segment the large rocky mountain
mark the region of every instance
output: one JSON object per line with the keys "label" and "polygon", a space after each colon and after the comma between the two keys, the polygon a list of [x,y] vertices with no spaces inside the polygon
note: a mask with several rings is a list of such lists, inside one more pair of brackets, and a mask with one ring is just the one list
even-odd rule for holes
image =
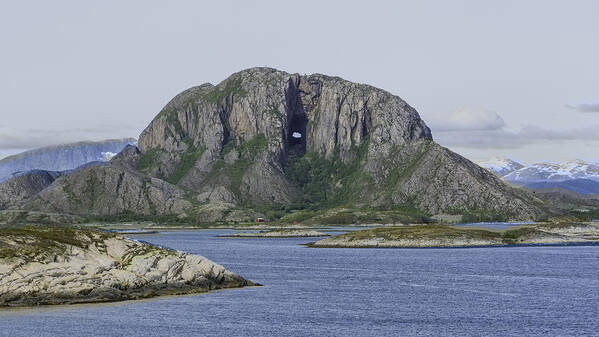
{"label": "large rocky mountain", "polygon": [[599,182],[595,180],[587,179],[570,179],[572,180],[558,181],[549,181],[531,182],[521,184],[529,189],[536,190],[559,189],[571,191],[579,194],[586,195],[599,195]]}
{"label": "large rocky mountain", "polygon": [[416,209],[429,214],[476,212],[501,213],[512,219],[531,219],[545,214],[543,203],[528,192],[509,186],[497,176],[434,142],[430,130],[412,107],[400,98],[380,89],[324,75],[299,75],[268,68],[252,68],[232,75],[216,86],[207,83],[184,91],[171,100],[140,135],[137,148],[129,147],[106,166],[87,168],[60,178],[33,198],[14,207],[84,215],[132,213],[146,215],[177,215],[181,217],[197,217],[198,221],[235,220],[254,216],[253,211],[271,207],[290,208]]}
{"label": "large rocky mountain", "polygon": [[63,171],[77,168],[90,162],[99,161],[108,161],[116,154],[120,152],[126,145],[135,143],[135,139],[131,138],[97,141],[89,141],[44,147],[24,152],[16,155],[10,156],[0,160],[0,182],[12,177],[16,173],[26,172],[32,170]]}

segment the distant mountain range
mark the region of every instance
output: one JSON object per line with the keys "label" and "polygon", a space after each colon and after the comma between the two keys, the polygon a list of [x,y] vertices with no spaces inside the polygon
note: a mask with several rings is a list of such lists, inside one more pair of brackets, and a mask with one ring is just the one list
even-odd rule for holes
{"label": "distant mountain range", "polygon": [[524,186],[534,190],[559,188],[582,194],[599,194],[599,163],[595,162],[589,162],[582,160],[575,160],[562,163],[551,163],[547,162],[537,163],[525,166],[511,159],[494,158],[492,159],[478,162],[478,164],[494,172],[509,182],[518,185]]}
{"label": "distant mountain range", "polygon": [[520,169],[524,167],[524,165],[512,159],[495,157],[487,160],[477,162],[477,164],[483,167],[488,169],[502,177],[508,174]]}
{"label": "distant mountain range", "polygon": [[533,182],[522,184],[526,187],[533,190],[538,190],[553,189],[557,188],[572,191],[581,194],[588,195],[599,194],[599,182],[593,180],[587,179],[571,179],[573,180],[559,181],[555,181]]}
{"label": "distant mountain range", "polygon": [[92,162],[104,162],[108,161],[125,147],[130,144],[136,144],[135,138],[124,138],[99,141],[88,141],[59,145],[44,147],[24,152],[16,155],[10,156],[0,160],[0,182],[27,172],[33,170],[60,171],[71,170]]}

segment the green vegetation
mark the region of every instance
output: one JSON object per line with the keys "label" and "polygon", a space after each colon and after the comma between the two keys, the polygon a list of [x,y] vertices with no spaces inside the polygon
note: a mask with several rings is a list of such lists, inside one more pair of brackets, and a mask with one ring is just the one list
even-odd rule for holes
{"label": "green vegetation", "polygon": [[301,209],[310,209],[314,210],[330,208],[337,206],[347,206],[355,204],[364,192],[373,186],[372,176],[363,171],[361,164],[368,146],[367,139],[359,146],[353,147],[350,151],[356,159],[344,164],[339,155],[339,149],[336,149],[334,156],[329,159],[317,153],[311,152],[302,156],[290,155],[285,164],[285,172],[287,177],[302,189],[302,198],[298,203]]}
{"label": "green vegetation", "polygon": [[66,245],[70,245],[84,248],[88,247],[91,243],[98,242],[114,236],[114,234],[96,231],[79,229],[64,227],[43,227],[25,226],[27,227],[0,229],[0,258],[9,258],[18,257],[39,261],[52,254],[61,253],[65,251]]}
{"label": "green vegetation", "polygon": [[175,215],[142,215],[131,212],[124,212],[124,213],[112,215],[95,215],[84,218],[86,223],[111,223],[134,222],[150,222],[163,225],[176,226],[196,226],[209,225],[209,223],[201,223],[201,219],[197,219],[193,217],[189,217],[181,218]]}
{"label": "green vegetation", "polygon": [[87,178],[86,182],[85,187],[83,191],[82,197],[84,197],[89,201],[88,208],[90,212],[94,209],[94,202],[97,195],[99,195],[99,190],[101,183],[97,177],[95,171],[91,170]]}
{"label": "green vegetation", "polygon": [[508,229],[503,232],[503,239],[506,244],[512,243],[516,243],[518,240],[522,240],[522,238],[529,236],[543,234],[543,232],[538,229],[534,227],[520,227],[513,229]]}
{"label": "green vegetation", "polygon": [[137,169],[144,173],[148,173],[155,168],[156,168],[159,162],[158,160],[162,152],[162,150],[158,148],[154,148],[142,155],[137,164]]}
{"label": "green vegetation", "polygon": [[205,148],[196,148],[190,141],[188,144],[187,150],[182,154],[178,164],[175,170],[172,174],[165,178],[166,181],[172,184],[178,184],[183,177],[187,174],[201,156],[205,150]]}
{"label": "green vegetation", "polygon": [[571,210],[570,211],[570,215],[581,221],[591,221],[594,219],[599,219],[599,208],[589,207],[585,208],[579,208]]}
{"label": "green vegetation", "polygon": [[489,222],[506,222],[510,220],[510,215],[505,213],[491,210],[483,210],[474,208],[472,209],[449,209],[447,214],[458,215],[462,215],[461,222],[466,223]]}
{"label": "green vegetation", "polygon": [[[240,200],[244,200],[240,190],[242,179],[247,170],[254,161],[256,156],[267,149],[268,142],[266,138],[263,134],[259,134],[254,138],[239,145],[236,145],[234,141],[230,141],[225,145],[220,159],[215,164],[207,179],[211,179],[220,175],[230,179],[230,189]],[[236,149],[240,157],[234,162],[230,164],[226,163],[223,156]]]}
{"label": "green vegetation", "polygon": [[502,236],[501,233],[482,229],[462,228],[440,225],[421,225],[417,226],[383,227],[361,230],[340,235],[338,238],[346,238],[350,240],[363,240],[381,238],[391,241],[396,240],[440,240],[465,239],[491,241],[500,241]]}
{"label": "green vegetation", "polygon": [[[431,141],[427,141],[424,150],[412,157],[410,157],[410,161],[405,165],[401,171],[397,172],[398,175],[396,179],[394,187],[398,182],[404,179],[411,177],[417,168],[421,161],[425,155],[430,149],[433,142]],[[394,156],[393,154],[390,156]]]}
{"label": "green vegetation", "polygon": [[[381,227],[350,232],[327,240],[321,244],[316,243],[312,246],[335,247],[349,246],[353,247],[380,246],[393,246],[394,243],[388,241],[404,241],[396,244],[409,246],[436,245],[442,246],[451,245],[462,245],[474,241],[474,245],[486,244],[493,245],[510,245],[529,242],[534,243],[569,241],[579,239],[583,241],[588,237],[594,238],[596,229],[588,229],[589,236],[585,234],[578,237],[565,236],[547,231],[548,229],[562,228],[566,226],[579,226],[583,224],[540,224],[524,226],[498,231],[484,228],[458,227],[443,225],[426,225],[391,227]],[[353,241],[354,243],[346,244]]]}
{"label": "green vegetation", "polygon": [[246,92],[242,86],[242,78],[234,78],[226,81],[224,88],[221,90],[219,86],[215,87],[207,93],[203,98],[208,102],[216,104],[221,103],[224,99],[226,97],[230,95],[237,96],[245,96]]}
{"label": "green vegetation", "polygon": [[265,112],[277,119],[282,120],[285,116],[284,114],[277,109],[277,107],[273,106]]}

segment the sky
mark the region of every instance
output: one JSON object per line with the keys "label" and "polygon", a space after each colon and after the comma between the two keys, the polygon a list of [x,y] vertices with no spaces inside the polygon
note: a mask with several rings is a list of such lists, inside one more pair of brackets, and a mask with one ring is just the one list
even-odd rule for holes
{"label": "sky", "polygon": [[473,160],[497,156],[513,158],[525,163],[579,159],[599,161],[599,19],[599,1],[426,1],[167,1],[24,1],[0,1],[0,157],[41,146],[77,141],[137,136],[172,97],[184,89],[207,82],[218,83],[234,72],[254,66],[269,66],[292,73],[322,73],[376,86],[399,96],[417,109],[439,143]]}

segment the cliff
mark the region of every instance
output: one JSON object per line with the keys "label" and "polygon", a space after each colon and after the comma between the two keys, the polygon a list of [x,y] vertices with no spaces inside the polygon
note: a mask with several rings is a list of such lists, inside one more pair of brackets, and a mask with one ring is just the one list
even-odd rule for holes
{"label": "cliff", "polygon": [[171,100],[139,136],[139,154],[131,149],[104,167],[87,168],[59,179],[21,208],[78,214],[116,214],[120,212],[163,215],[184,215],[204,221],[237,221],[254,217],[253,210],[269,209],[284,213],[290,209],[347,207],[356,209],[403,210],[425,214],[453,213],[488,213],[511,219],[531,219],[546,215],[545,204],[529,192],[509,186],[495,175],[434,142],[430,130],[414,109],[399,97],[374,87],[320,74],[308,75],[290,74],[270,68],[252,68],[232,75],[218,85],[205,84],[186,90]]}

